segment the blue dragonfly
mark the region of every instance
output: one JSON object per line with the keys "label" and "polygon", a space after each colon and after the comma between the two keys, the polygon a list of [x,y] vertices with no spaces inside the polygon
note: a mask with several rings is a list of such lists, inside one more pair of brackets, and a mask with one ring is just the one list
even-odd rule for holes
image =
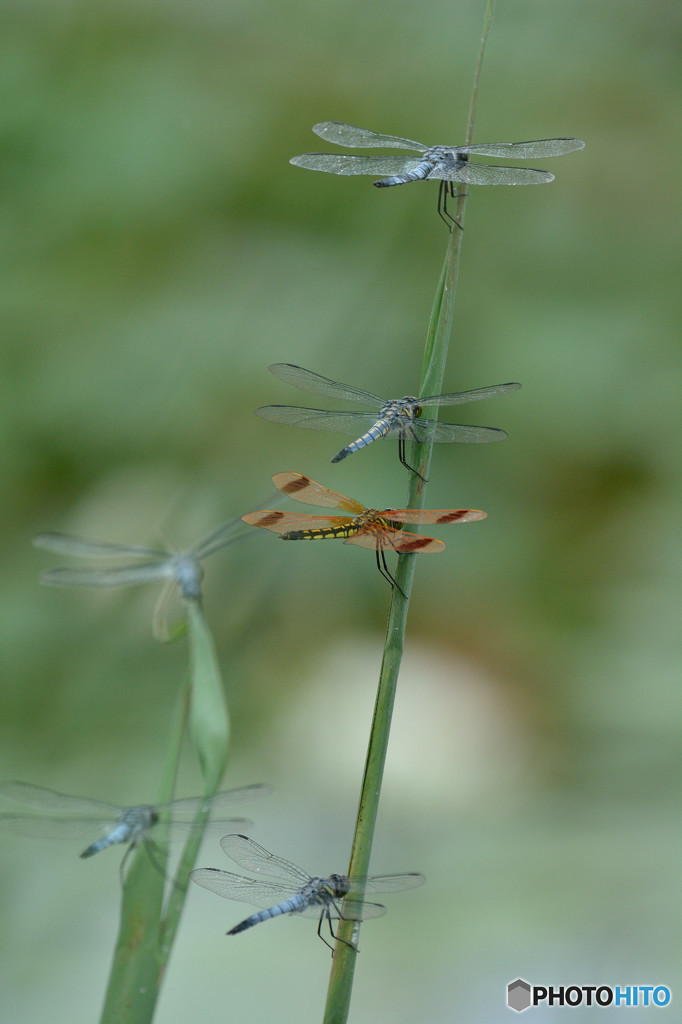
{"label": "blue dragonfly", "polygon": [[155,840],[164,841],[179,839],[205,827],[205,822],[195,820],[200,811],[209,811],[212,817],[208,830],[224,832],[225,827],[250,826],[248,819],[225,817],[225,810],[230,807],[271,793],[271,786],[256,784],[217,793],[211,800],[201,797],[182,798],[165,804],[123,807],[102,801],[59,793],[23,782],[7,781],[0,784],[0,799],[23,807],[19,812],[0,813],[0,832],[44,839],[83,839],[101,833],[79,856],[86,859],[115,844],[128,844],[121,865],[121,877],[128,856],[139,844],[144,844],[155,866],[159,867],[153,853]]}
{"label": "blue dragonfly", "polygon": [[358,921],[383,915],[386,909],[383,905],[365,901],[364,894],[387,893],[406,890],[422,885],[426,880],[422,874],[413,873],[362,878],[335,874],[325,877],[310,876],[300,867],[271,853],[245,836],[233,833],[222,838],[221,845],[225,853],[241,867],[267,879],[251,878],[212,868],[195,869],[190,874],[191,880],[223,897],[265,908],[233,927],[227,934],[234,935],[270,918],[285,914],[297,914],[318,919],[317,935],[333,949],[321,933],[323,922],[327,921],[332,938],[357,948],[334,934],[332,920],[347,920]]}
{"label": "blue dragonfly", "polygon": [[375,408],[373,412],[334,411],[292,406],[270,405],[255,410],[257,415],[271,421],[311,429],[326,430],[361,436],[340,450],[330,461],[336,463],[380,438],[393,437],[398,439],[399,461],[409,470],[424,479],[406,460],[406,440],[435,442],[486,443],[507,439],[507,433],[499,428],[442,423],[424,418],[425,410],[483,400],[520,389],[520,383],[508,383],[462,392],[420,398],[411,396],[390,400],[352,386],[339,383],[304,368],[289,363],[276,363],[269,367],[270,372],[280,380],[311,393],[342,400],[362,402]]}
{"label": "blue dragonfly", "polygon": [[500,166],[469,162],[471,155],[507,159],[538,159],[564,155],[584,148],[585,142],[575,138],[560,138],[512,143],[482,144],[462,146],[429,146],[413,140],[378,133],[336,121],[328,121],[314,125],[312,130],[324,140],[341,146],[359,148],[395,148],[415,151],[418,156],[396,155],[358,155],[309,153],[291,158],[290,163],[304,168],[342,175],[382,175],[373,184],[377,187],[391,187],[418,180],[439,180],[438,212],[450,229],[455,221],[447,212],[447,199],[454,196],[455,183],[466,185],[529,185],[551,182],[555,177],[550,171],[531,168]]}
{"label": "blue dragonfly", "polygon": [[106,562],[112,559],[119,560],[117,565],[100,564],[90,567],[55,567],[41,574],[41,582],[48,586],[110,588],[131,586],[154,582],[164,582],[153,616],[153,634],[160,641],[172,640],[177,634],[177,628],[169,629],[167,621],[168,605],[176,587],[184,601],[201,603],[201,583],[204,573],[202,560],[235,542],[246,538],[246,533],[238,531],[242,519],[236,518],[224,522],[212,530],[185,551],[176,552],[148,547],[87,540],[66,534],[55,532],[40,533],[32,539],[35,547],[56,553]]}

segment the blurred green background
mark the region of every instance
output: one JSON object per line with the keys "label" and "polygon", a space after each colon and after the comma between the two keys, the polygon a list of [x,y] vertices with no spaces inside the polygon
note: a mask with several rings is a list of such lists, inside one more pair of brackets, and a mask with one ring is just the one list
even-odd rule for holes
{"label": "blurred green background", "polygon": [[[292,168],[290,155],[328,148],[310,132],[313,122],[332,119],[439,144],[462,143],[484,2],[421,3],[37,0],[5,6],[0,19],[0,246],[2,250],[2,704],[0,776],[121,803],[153,801],[173,702],[186,667],[185,644],[162,646],[150,637],[155,588],[103,593],[40,589],[39,572],[63,561],[31,549],[33,532],[56,529],[104,540],[186,546],[219,521],[261,506],[274,471],[298,470],[367,504],[402,506],[407,484],[392,442],[329,466],[344,438],[279,427],[251,415],[262,403],[319,404],[268,375],[268,363],[285,360],[390,397],[414,391],[446,239],[432,183],[377,192],[366,178],[337,178]],[[419,560],[372,868],[377,873],[423,870],[428,886],[390,899],[388,917],[363,927],[351,1019],[358,1024],[506,1020],[505,983],[519,975],[537,984],[677,984],[677,811],[679,541],[674,514],[680,456],[677,223],[679,208],[679,5],[669,0],[500,2],[485,61],[475,142],[577,135],[586,151],[547,164],[558,178],[543,189],[471,189],[455,325],[444,391],[519,380],[524,390],[449,418],[504,427],[511,437],[504,445],[437,447],[427,505],[485,508],[487,522],[438,531],[448,550]],[[224,666],[234,720],[234,749],[226,786],[272,781],[278,792],[252,810],[255,840],[317,874],[346,869],[389,599],[370,553],[340,545],[283,545],[263,530],[207,565],[206,607]],[[116,850],[81,863],[78,845],[1,837],[0,993],[3,1018],[16,1024],[97,1020],[116,934],[119,890]],[[157,1015],[158,1024],[321,1020],[330,960],[309,922],[280,919],[232,940],[223,934],[249,911],[197,889],[191,896]],[[204,845],[199,864],[230,868],[215,840]],[[188,755],[180,794],[198,793],[199,779]]]}

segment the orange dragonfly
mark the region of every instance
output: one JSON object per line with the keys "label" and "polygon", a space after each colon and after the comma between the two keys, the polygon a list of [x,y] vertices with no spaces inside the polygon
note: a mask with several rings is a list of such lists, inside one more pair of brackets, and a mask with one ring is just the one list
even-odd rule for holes
{"label": "orange dragonfly", "polygon": [[251,525],[268,529],[277,534],[284,540],[317,540],[342,538],[347,543],[375,550],[377,565],[381,574],[394,586],[399,587],[386,565],[385,550],[407,553],[434,553],[442,551],[445,546],[442,541],[417,534],[401,532],[403,524],[440,524],[477,521],[486,518],[487,513],[472,509],[449,510],[380,510],[366,508],[357,501],[331,490],[303,475],[291,471],[273,475],[272,481],[280,491],[305,504],[342,509],[352,515],[348,516],[314,515],[271,511],[255,511],[242,516],[242,520]]}

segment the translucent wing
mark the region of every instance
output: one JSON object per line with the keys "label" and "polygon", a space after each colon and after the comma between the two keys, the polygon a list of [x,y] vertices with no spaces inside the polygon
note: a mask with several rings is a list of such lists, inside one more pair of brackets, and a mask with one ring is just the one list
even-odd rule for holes
{"label": "translucent wing", "polygon": [[372,894],[388,893],[408,890],[423,885],[426,881],[425,876],[419,873],[406,873],[381,876],[371,876],[365,879],[354,876],[349,879],[351,896],[355,892],[360,891]]}
{"label": "translucent wing", "polygon": [[281,534],[293,531],[343,526],[349,522],[349,517],[323,516],[315,516],[306,514],[286,513],[275,511],[258,512],[248,513],[242,519],[251,525],[267,529],[274,533]]}
{"label": "translucent wing", "polygon": [[165,555],[166,563],[144,563],[136,565],[97,569],[87,569],[59,567],[48,570],[41,575],[41,582],[46,585],[69,587],[92,587],[109,588],[134,585],[170,578],[173,574],[172,557]]}
{"label": "translucent wing", "polygon": [[[309,169],[342,175],[373,175],[386,176],[403,175],[415,169],[423,162],[422,158],[403,157],[388,155],[379,155],[375,156],[338,154],[308,153],[289,159],[291,164]],[[428,176],[438,176],[433,172]],[[464,180],[457,178],[453,180]]]}
{"label": "translucent wing", "polygon": [[303,407],[283,406],[276,405],[262,407],[255,410],[256,414],[265,419],[271,421],[308,429],[324,430],[346,434],[350,436],[356,436],[364,433],[377,422],[377,413],[360,413],[311,409]]}
{"label": "translucent wing", "polygon": [[568,154],[584,148],[585,144],[581,139],[565,137],[553,139],[520,142],[514,143],[478,144],[465,147],[453,147],[453,152],[514,159],[544,158]]}
{"label": "translucent wing", "polygon": [[84,557],[115,557],[120,556],[165,559],[169,557],[167,552],[156,549],[132,545],[88,541],[71,535],[53,532],[45,532],[34,536],[32,542],[35,547],[61,554],[67,554]]}
{"label": "translucent wing", "polygon": [[311,393],[323,396],[352,401],[361,401],[380,406],[384,405],[384,400],[378,396],[363,390],[348,385],[342,384],[293,364],[283,363],[277,363],[269,366],[269,371],[276,377],[284,382]]}
{"label": "translucent wing", "polygon": [[0,814],[0,832],[36,838],[57,839],[93,839],[93,834],[100,832],[105,835],[114,828],[117,816],[106,818],[88,816],[84,818],[74,817],[59,817],[44,815]]}
{"label": "translucent wing", "polygon": [[299,885],[284,885],[259,879],[251,879],[218,869],[203,868],[193,870],[189,875],[194,882],[224,898],[244,902],[263,909],[268,909],[295,895],[298,891]]}
{"label": "translucent wing", "polygon": [[[453,167],[444,163],[436,164],[426,177],[430,179],[460,182],[473,185],[527,185],[551,182],[555,176],[551,172],[538,169],[526,168],[518,168],[471,163],[467,161],[458,163]],[[345,173],[338,171],[334,173]]]}
{"label": "translucent wing", "polygon": [[198,823],[173,819],[161,820],[152,824],[149,829],[153,834],[153,838],[160,840],[177,841],[190,835],[202,828],[206,835],[215,837],[224,834],[226,829],[248,828],[253,826],[253,822],[248,819],[237,817],[229,818],[225,817],[218,820],[210,820],[205,823]]}
{"label": "translucent wing", "polygon": [[271,853],[250,839],[242,835],[234,834],[223,837],[220,844],[224,852],[241,867],[250,871],[286,881],[295,885],[295,891],[310,880],[310,876],[299,867],[292,863]]}
{"label": "translucent wing", "polygon": [[415,552],[436,553],[444,550],[445,546],[442,541],[420,535],[407,533],[387,527],[381,528],[367,528],[345,540],[345,543],[379,551],[390,550],[398,552]]}
{"label": "translucent wing", "polygon": [[479,521],[487,517],[487,513],[479,510],[464,509],[456,510],[396,510],[388,509],[381,513],[389,519],[410,524],[447,524],[459,522],[468,522]]}
{"label": "translucent wing", "polygon": [[[345,919],[358,921],[381,916],[386,913],[386,908],[382,905],[350,898],[336,900],[336,905],[341,911]],[[300,916],[319,919],[323,909],[321,903],[313,903],[300,912]],[[339,920],[340,916],[332,902],[327,905],[330,918]]]}
{"label": "translucent wing", "polygon": [[329,121],[315,124],[312,130],[320,137],[335,144],[350,147],[365,148],[376,147],[412,149],[422,153],[430,147],[416,141],[390,135],[384,135],[336,121]]}
{"label": "translucent wing", "polygon": [[217,793],[211,800],[207,800],[203,797],[182,798],[156,807],[157,811],[170,813],[175,818],[193,818],[200,809],[210,807],[212,819],[217,820],[217,815],[227,808],[237,804],[250,801],[272,793],[273,787],[263,784],[256,784]]}
{"label": "translucent wing", "polygon": [[124,808],[106,802],[64,794],[26,783],[15,781],[8,781],[0,784],[0,797],[25,806],[34,808],[42,812],[55,812],[82,817],[88,816],[92,819],[111,818],[115,819],[123,813]]}
{"label": "translucent wing", "polygon": [[353,499],[328,489],[322,485],[301,474],[289,472],[274,475],[272,479],[276,487],[284,493],[297,500],[310,505],[342,509],[355,515],[360,514],[365,511],[365,507]]}
{"label": "translucent wing", "polygon": [[448,406],[462,404],[486,399],[520,389],[522,384],[516,383],[507,383],[468,391],[460,393],[451,393],[417,399],[419,405],[426,406]]}
{"label": "translucent wing", "polygon": [[[474,443],[487,443],[505,440],[508,436],[506,432],[498,428],[444,423],[426,420],[417,420],[411,423],[406,436],[413,432],[419,441]],[[387,436],[396,436],[395,433]]]}
{"label": "translucent wing", "polygon": [[192,554],[198,559],[203,559],[248,535],[246,534],[235,534],[241,525],[241,519],[237,517],[224,522],[205,535],[190,548],[188,553]]}

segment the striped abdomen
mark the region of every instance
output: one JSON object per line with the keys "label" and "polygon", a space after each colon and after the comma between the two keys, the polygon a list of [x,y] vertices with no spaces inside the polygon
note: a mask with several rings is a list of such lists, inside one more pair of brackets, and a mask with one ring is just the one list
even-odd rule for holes
{"label": "striped abdomen", "polygon": [[387,435],[394,426],[396,421],[393,418],[385,417],[376,422],[367,432],[357,439],[346,446],[331,459],[331,463],[336,463],[378,439]]}
{"label": "striped abdomen", "polygon": [[417,166],[401,175],[392,176],[373,182],[376,187],[388,187],[403,184],[412,181],[425,179],[434,168],[434,162],[430,159],[423,159]]}
{"label": "striped abdomen", "polygon": [[299,895],[283,902],[278,905],[259,912],[252,915],[237,925],[228,932],[229,935],[236,934],[272,917],[288,913],[294,913],[299,912],[304,909],[307,904]]}
{"label": "striped abdomen", "polygon": [[339,526],[302,530],[290,531],[280,535],[280,539],[287,540],[317,540],[345,538],[351,537],[357,533],[359,528],[356,524],[354,520],[349,520],[348,523]]}

